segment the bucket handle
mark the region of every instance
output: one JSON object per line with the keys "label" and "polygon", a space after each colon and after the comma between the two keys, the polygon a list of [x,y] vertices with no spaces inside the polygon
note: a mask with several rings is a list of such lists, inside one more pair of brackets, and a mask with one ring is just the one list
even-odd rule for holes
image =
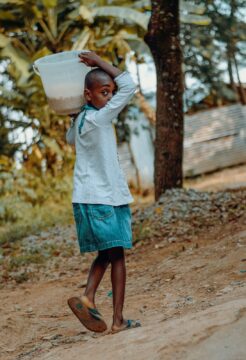
{"label": "bucket handle", "polygon": [[38,69],[35,64],[31,65],[33,66],[33,69],[36,74],[40,76],[40,73]]}

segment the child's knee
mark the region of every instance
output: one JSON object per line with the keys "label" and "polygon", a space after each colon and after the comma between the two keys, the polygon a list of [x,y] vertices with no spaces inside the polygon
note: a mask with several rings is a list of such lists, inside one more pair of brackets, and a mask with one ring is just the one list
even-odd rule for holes
{"label": "child's knee", "polygon": [[115,248],[108,249],[108,256],[109,260],[111,263],[119,260],[123,260],[124,258],[124,251],[123,247],[113,247]]}
{"label": "child's knee", "polygon": [[104,263],[108,263],[110,262],[107,248],[106,250],[103,250],[98,252],[98,256],[97,258],[100,262]]}

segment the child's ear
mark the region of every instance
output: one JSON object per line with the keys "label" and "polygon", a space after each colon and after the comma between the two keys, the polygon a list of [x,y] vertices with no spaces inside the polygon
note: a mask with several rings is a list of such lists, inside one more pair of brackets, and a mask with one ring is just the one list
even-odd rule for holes
{"label": "child's ear", "polygon": [[86,100],[87,101],[91,101],[91,94],[89,89],[85,89],[84,92],[84,97]]}

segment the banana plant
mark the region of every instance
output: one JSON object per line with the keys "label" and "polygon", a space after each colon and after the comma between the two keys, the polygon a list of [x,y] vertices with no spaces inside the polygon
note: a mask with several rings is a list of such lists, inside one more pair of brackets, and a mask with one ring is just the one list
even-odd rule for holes
{"label": "banana plant", "polygon": [[[115,45],[119,39],[118,48],[122,45],[127,51],[128,47],[124,41],[126,37],[122,36],[123,32],[115,37],[120,28],[124,27],[124,34],[129,32],[135,34],[137,38],[141,30],[146,32],[151,9],[149,0],[143,0],[134,2],[126,1],[113,1],[119,6],[104,6],[109,2],[100,0],[96,1],[83,1],[73,0],[69,2],[62,0],[0,0],[0,16],[3,26],[3,31],[0,35],[0,39],[1,57],[9,57],[21,75],[18,80],[20,85],[25,83],[31,74],[30,63],[39,57],[47,55],[51,53],[71,49],[82,49],[89,45],[93,46],[97,49],[101,47],[105,50],[105,45],[109,45],[109,53],[112,53],[112,47],[111,40]],[[206,25],[211,21],[207,17],[202,15],[206,9],[202,6],[188,2],[182,1],[180,14],[182,22],[186,22]]]}
{"label": "banana plant", "polygon": [[[32,72],[32,63],[38,58],[56,52],[73,49],[81,50],[87,48],[94,50],[117,65],[124,67],[124,59],[131,50],[137,51],[139,46],[145,52],[149,50],[143,41],[150,15],[150,1],[113,1],[111,6],[107,5],[109,1],[99,0],[95,1],[83,0],[72,0],[68,2],[64,0],[0,0],[0,18],[2,25],[0,36],[0,59],[11,59],[6,70],[13,80],[11,104],[6,92],[0,90],[2,95],[1,106],[22,111],[22,116],[28,117],[31,121],[31,126],[41,134],[37,144],[41,149],[42,156],[49,162],[49,142],[41,141],[45,136],[56,140],[57,146],[64,151],[66,157],[67,147],[64,141],[64,133],[68,125],[68,119],[63,120],[50,110],[46,102],[40,78]],[[181,20],[185,22],[189,19],[193,23],[208,23],[209,19],[203,16],[204,9],[200,6],[196,6],[191,3],[181,2]],[[51,159],[53,163],[53,151],[59,158],[58,148],[53,146]],[[19,99],[23,99],[22,105]]]}

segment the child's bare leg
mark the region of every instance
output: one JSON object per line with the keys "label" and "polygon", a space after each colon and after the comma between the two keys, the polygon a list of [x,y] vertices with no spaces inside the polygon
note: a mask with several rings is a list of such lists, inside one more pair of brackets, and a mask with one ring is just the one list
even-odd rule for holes
{"label": "child's bare leg", "polygon": [[95,297],[96,291],[98,287],[109,264],[109,260],[107,250],[102,250],[104,251],[99,251],[98,255],[96,258],[92,263],[87,282],[87,284],[84,295],[86,296],[93,305],[95,308]]}
{"label": "child's bare leg", "polygon": [[126,273],[125,262],[124,249],[121,247],[117,247],[108,249],[108,256],[112,266],[111,271],[111,276],[113,295],[113,309],[114,307],[113,322],[112,329],[121,327],[120,326],[124,323],[123,314],[124,297],[125,293]]}

